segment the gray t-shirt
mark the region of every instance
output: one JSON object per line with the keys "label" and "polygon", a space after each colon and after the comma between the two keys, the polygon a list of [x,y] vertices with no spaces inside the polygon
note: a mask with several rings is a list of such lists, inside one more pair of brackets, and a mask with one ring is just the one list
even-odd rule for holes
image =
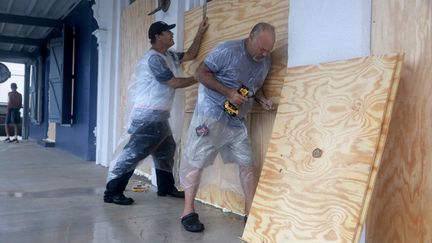
{"label": "gray t-shirt", "polygon": [[[148,62],[149,67],[151,71],[155,77],[158,82],[164,83],[174,77],[174,76],[173,72],[169,69],[168,65],[166,62],[160,55],[154,54],[149,57]],[[170,50],[165,54],[171,56],[169,57],[174,59],[172,60],[177,60],[181,61],[184,55],[184,52],[174,52]],[[180,65],[180,63],[176,63],[176,65]]]}
{"label": "gray t-shirt", "polygon": [[[271,59],[270,55],[259,61],[255,61],[246,51],[245,40],[235,40],[221,43],[213,49],[204,61],[205,65],[214,73],[216,80],[228,87],[238,89],[242,84],[249,88],[249,92],[253,95],[261,88],[268,73],[271,65]],[[203,86],[203,90],[202,105],[206,106],[205,111],[211,110],[213,114],[208,114],[220,120],[226,120],[230,125],[234,125],[242,123],[245,116],[250,110],[254,99],[249,99],[249,101],[239,106],[239,116],[233,118],[223,110],[223,105],[227,97],[218,92]],[[221,110],[225,114],[220,114]]]}

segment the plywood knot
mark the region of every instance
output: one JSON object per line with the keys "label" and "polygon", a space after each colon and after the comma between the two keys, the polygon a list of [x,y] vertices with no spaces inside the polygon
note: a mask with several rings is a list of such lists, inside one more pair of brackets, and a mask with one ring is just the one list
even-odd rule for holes
{"label": "plywood knot", "polygon": [[320,158],[322,156],[323,152],[321,149],[317,148],[313,150],[312,155],[314,158]]}

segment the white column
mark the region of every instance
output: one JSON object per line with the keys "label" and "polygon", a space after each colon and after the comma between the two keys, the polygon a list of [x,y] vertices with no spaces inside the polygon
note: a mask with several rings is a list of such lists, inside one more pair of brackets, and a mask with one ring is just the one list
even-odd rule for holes
{"label": "white column", "polygon": [[109,101],[110,88],[113,86],[112,82],[113,80],[107,71],[111,62],[109,59],[110,53],[110,48],[107,47],[111,44],[107,37],[109,32],[105,29],[97,29],[94,33],[97,39],[98,45],[98,75],[97,106],[96,141],[96,164],[100,164],[104,166],[108,166],[111,140],[110,134],[112,129],[110,129],[111,125],[110,113],[113,110],[109,108],[110,99]]}
{"label": "white column", "polygon": [[[111,75],[115,80],[113,89],[111,95],[115,106],[110,108],[115,112],[111,118],[113,122],[111,139],[114,141],[118,141],[120,139],[117,134],[117,129],[119,125],[120,119],[124,119],[121,117],[119,117],[120,107],[121,102],[120,101],[121,97],[120,86],[120,77],[121,45],[121,32],[120,28],[121,24],[121,14],[124,9],[129,6],[129,0],[114,0],[114,7],[112,27],[113,31],[111,38],[113,43],[112,46],[113,50],[111,58],[112,62]],[[113,142],[111,145],[111,152],[115,150],[118,142]]]}
{"label": "white column", "polygon": [[108,166],[112,159],[114,149],[115,133],[116,120],[117,109],[116,102],[118,98],[118,93],[119,55],[120,46],[119,45],[119,32],[121,10],[127,5],[128,1],[126,0],[119,1],[115,0],[97,0],[93,8],[95,17],[100,28],[92,33],[96,36],[98,44],[98,69],[97,112],[97,124],[95,129],[96,139],[96,163],[104,166]]}

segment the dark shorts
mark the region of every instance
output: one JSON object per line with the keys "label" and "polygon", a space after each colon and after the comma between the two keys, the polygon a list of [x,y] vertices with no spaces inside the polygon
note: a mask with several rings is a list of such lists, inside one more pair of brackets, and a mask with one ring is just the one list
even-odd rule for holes
{"label": "dark shorts", "polygon": [[6,119],[6,124],[20,124],[21,122],[20,112],[20,108],[10,108],[12,109],[8,109]]}

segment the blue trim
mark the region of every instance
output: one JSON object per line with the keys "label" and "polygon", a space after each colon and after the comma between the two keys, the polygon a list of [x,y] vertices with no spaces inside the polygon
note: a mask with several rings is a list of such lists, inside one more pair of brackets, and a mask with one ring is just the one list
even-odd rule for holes
{"label": "blue trim", "polygon": [[45,40],[43,39],[39,39],[27,38],[11,36],[0,35],[0,42],[6,43],[19,44],[35,46],[40,46],[44,44]]}
{"label": "blue trim", "polygon": [[6,14],[0,14],[0,22],[17,24],[28,25],[36,26],[53,27],[61,27],[62,25],[62,21],[57,20],[53,19],[34,17],[24,16],[20,15]]}
{"label": "blue trim", "polygon": [[35,55],[32,53],[25,52],[9,51],[0,50],[0,61],[10,62],[21,63],[28,63],[32,62]]}

